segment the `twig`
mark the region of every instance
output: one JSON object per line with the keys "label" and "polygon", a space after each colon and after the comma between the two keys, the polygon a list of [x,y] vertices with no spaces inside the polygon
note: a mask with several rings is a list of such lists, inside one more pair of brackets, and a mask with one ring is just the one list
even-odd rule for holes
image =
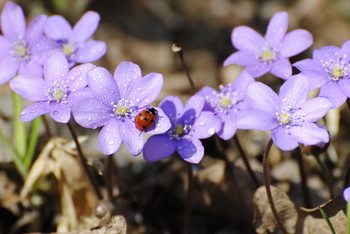
{"label": "twig", "polygon": [[191,88],[194,93],[196,92],[196,89],[194,83],[184,59],[184,54],[182,48],[174,44],[173,44],[172,48],[173,52],[175,52],[179,55],[183,68],[190,83]]}
{"label": "twig", "polygon": [[82,164],[83,168],[92,187],[98,199],[102,201],[103,197],[93,176],[89,170],[86,159],[83,154],[77,136],[73,127],[69,121],[67,124],[73,139],[76,145],[77,151],[78,151],[78,155]]}
{"label": "twig", "polygon": [[269,177],[268,158],[271,147],[273,143],[271,139],[270,139],[264,153],[263,162],[263,168],[264,182],[266,190],[269,203],[273,214],[276,220],[279,227],[284,234],[288,234],[277,212],[273,199],[270,186]]}
{"label": "twig", "polygon": [[302,153],[300,148],[299,146],[296,150],[296,155],[299,167],[299,171],[301,179],[301,186],[304,203],[304,204],[306,207],[307,208],[311,208],[312,206],[310,195],[310,192],[307,185],[307,175],[305,169],[304,161],[302,155]]}
{"label": "twig", "polygon": [[248,159],[242,147],[241,146],[240,142],[236,133],[233,138],[233,140],[237,148],[242,159],[251,178],[256,187],[256,188],[260,187],[260,183],[257,178],[249,163]]}
{"label": "twig", "polygon": [[183,218],[183,234],[187,234],[189,233],[190,215],[192,207],[193,189],[193,182],[194,182],[192,165],[191,163],[187,163],[188,185],[187,192],[184,211]]}

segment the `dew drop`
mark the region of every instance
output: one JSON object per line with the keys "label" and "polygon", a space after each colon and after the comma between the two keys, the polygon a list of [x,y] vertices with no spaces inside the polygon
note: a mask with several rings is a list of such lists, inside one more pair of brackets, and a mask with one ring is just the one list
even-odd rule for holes
{"label": "dew drop", "polygon": [[56,110],[52,112],[53,115],[57,115],[58,114],[58,110],[57,112]]}
{"label": "dew drop", "polygon": [[35,109],[30,109],[29,113],[30,112],[32,114],[34,114],[36,112]]}
{"label": "dew drop", "polygon": [[215,133],[215,129],[213,128],[209,128],[211,129],[208,129],[207,133],[211,135]]}

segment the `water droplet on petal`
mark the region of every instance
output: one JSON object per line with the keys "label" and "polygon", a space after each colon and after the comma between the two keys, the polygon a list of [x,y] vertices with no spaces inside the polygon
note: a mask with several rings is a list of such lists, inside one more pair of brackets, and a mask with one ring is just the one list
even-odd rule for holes
{"label": "water droplet on petal", "polygon": [[114,143],[113,139],[112,141],[111,139],[108,143],[111,145],[115,144]]}
{"label": "water droplet on petal", "polygon": [[213,128],[209,128],[211,129],[208,129],[207,133],[211,135],[213,135],[215,133],[215,129]]}
{"label": "water droplet on petal", "polygon": [[52,112],[53,115],[57,115],[58,114],[58,110],[57,112],[56,110]]}
{"label": "water droplet on petal", "polygon": [[36,112],[35,109],[30,109],[29,113],[30,112],[32,114],[34,114]]}

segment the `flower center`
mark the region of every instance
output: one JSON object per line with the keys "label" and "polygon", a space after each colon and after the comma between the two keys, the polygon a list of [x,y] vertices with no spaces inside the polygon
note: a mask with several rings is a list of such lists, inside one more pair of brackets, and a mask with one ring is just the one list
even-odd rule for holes
{"label": "flower center", "polygon": [[69,88],[63,81],[59,82],[55,81],[53,83],[49,84],[48,88],[46,89],[45,93],[48,98],[49,102],[63,103],[67,103],[67,98],[70,93]]}
{"label": "flower center", "polygon": [[11,54],[13,54],[14,61],[18,62],[21,61],[28,60],[30,57],[30,51],[27,45],[26,41],[22,40],[16,40],[11,46]]}
{"label": "flower center", "polygon": [[278,56],[278,50],[275,48],[271,46],[266,42],[265,43],[265,44],[261,49],[259,53],[257,54],[257,58],[262,62],[266,64],[270,64],[277,60]]}
{"label": "flower center", "polygon": [[230,107],[232,105],[231,101],[228,97],[224,96],[220,101],[220,105],[225,108]]}
{"label": "flower center", "polygon": [[[283,108],[277,107],[276,112],[276,116],[279,121],[280,121],[280,125],[284,127],[286,133],[290,133],[289,132],[290,127],[294,127],[301,126],[302,122],[304,122],[304,117],[307,115],[301,112],[301,107],[297,106],[295,107],[291,107],[291,106],[287,104],[288,105],[283,105],[282,104]],[[293,103],[293,101],[287,99],[282,100],[282,103]]]}
{"label": "flower center", "polygon": [[336,80],[342,77],[343,77],[343,73],[341,67],[338,65],[333,68],[333,73],[332,71],[333,76]]}
{"label": "flower center", "polygon": [[192,126],[188,124],[177,124],[176,123],[175,128],[171,129],[168,134],[169,134],[170,138],[170,139],[174,139],[178,140],[189,132]]}
{"label": "flower center", "polygon": [[137,109],[132,101],[124,99],[120,99],[115,105],[115,103],[111,103],[111,104],[113,108],[112,110],[113,112],[112,116],[114,116],[119,119],[131,118],[136,115],[136,111]]}
{"label": "flower center", "polygon": [[229,84],[225,85],[226,86],[220,85],[220,92],[213,91],[212,96],[207,96],[205,97],[206,99],[214,109],[218,112],[224,113],[226,114],[227,113],[229,109],[233,108],[242,100],[239,100],[238,94],[237,92],[233,90],[232,85],[230,82]]}
{"label": "flower center", "polygon": [[[340,60],[336,62],[333,60],[325,61],[321,60],[322,65],[327,73],[329,74],[328,78],[333,81],[337,81],[340,79],[345,78],[349,78],[350,76],[350,72],[349,74],[350,69],[350,65],[348,61],[346,60],[347,56],[348,55],[344,55],[341,57],[337,59]],[[335,56],[338,57],[338,53],[335,53]]]}
{"label": "flower center", "polygon": [[291,116],[288,112],[284,112],[286,113],[283,113],[279,116],[280,122],[284,125],[288,124],[291,120]]}
{"label": "flower center", "polygon": [[57,40],[58,44],[60,44],[62,48],[63,53],[65,54],[67,58],[70,58],[74,56],[76,48],[74,44],[65,39],[60,39],[62,40]]}

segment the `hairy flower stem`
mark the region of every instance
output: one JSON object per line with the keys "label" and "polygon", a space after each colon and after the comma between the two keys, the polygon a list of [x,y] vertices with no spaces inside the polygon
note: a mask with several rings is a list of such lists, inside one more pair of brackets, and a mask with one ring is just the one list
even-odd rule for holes
{"label": "hairy flower stem", "polygon": [[173,45],[173,51],[177,53],[179,55],[182,65],[183,69],[185,72],[190,84],[191,88],[193,92],[196,92],[196,90],[193,80],[191,76],[188,68],[186,64],[184,59],[184,55],[183,51],[181,47],[176,47],[178,46]]}
{"label": "hairy flower stem", "polygon": [[194,181],[192,164],[187,162],[188,185],[187,192],[184,210],[183,219],[183,229],[182,234],[188,234],[189,232],[190,219],[190,215],[192,207],[193,191],[193,185]]}
{"label": "hairy flower stem", "polygon": [[107,156],[104,161],[105,161],[105,170],[104,177],[107,190],[107,200],[110,201],[113,197],[113,176],[112,172],[113,162],[113,154]]}
{"label": "hairy flower stem", "polygon": [[268,158],[271,147],[273,143],[271,138],[266,147],[266,149],[264,153],[263,162],[263,172],[265,188],[267,193],[268,200],[271,208],[271,210],[276,220],[279,227],[284,234],[286,234],[288,233],[285,228],[282,221],[279,216],[276,209],[273,199],[270,186],[269,177]]}
{"label": "hairy flower stem", "polygon": [[320,158],[320,154],[315,154],[314,156],[317,162],[320,166],[323,172],[324,179],[328,182],[327,183],[329,190],[330,198],[333,199],[335,198],[335,196],[333,188],[333,180],[332,175],[330,171],[324,164],[321,160]]}
{"label": "hairy flower stem", "polygon": [[296,155],[299,167],[299,171],[301,180],[301,186],[304,203],[305,207],[307,208],[311,208],[312,206],[310,195],[310,192],[307,185],[307,175],[305,169],[304,161],[302,155],[302,153],[300,148],[299,146],[296,150]]}
{"label": "hairy flower stem", "polygon": [[98,199],[102,201],[103,197],[99,189],[96,181],[93,176],[89,170],[87,163],[87,161],[82,152],[81,147],[79,142],[75,131],[73,127],[69,121],[67,124],[69,130],[76,145],[77,151],[78,151],[78,155],[82,164],[83,168],[92,187]]}
{"label": "hairy flower stem", "polygon": [[223,159],[226,165],[226,171],[228,178],[229,176],[230,181],[235,181],[234,174],[234,167],[233,163],[229,160],[224,151],[223,142],[217,135],[214,135],[214,141],[216,148],[216,152],[221,159]]}
{"label": "hairy flower stem", "polygon": [[[350,158],[348,155],[346,162],[346,164],[344,168],[345,174],[344,179],[344,183],[343,187],[344,189],[348,187],[349,186],[350,178]],[[346,102],[349,109],[350,111],[350,100],[348,97],[346,101]]]}
{"label": "hairy flower stem", "polygon": [[260,183],[257,178],[249,163],[248,159],[241,145],[238,137],[236,133],[233,138],[233,140],[238,150],[240,155],[251,178],[253,182],[256,187],[256,188],[260,187]]}
{"label": "hairy flower stem", "polygon": [[43,122],[45,127],[46,133],[48,139],[51,139],[53,135],[52,135],[51,131],[50,126],[45,115],[42,115]]}

